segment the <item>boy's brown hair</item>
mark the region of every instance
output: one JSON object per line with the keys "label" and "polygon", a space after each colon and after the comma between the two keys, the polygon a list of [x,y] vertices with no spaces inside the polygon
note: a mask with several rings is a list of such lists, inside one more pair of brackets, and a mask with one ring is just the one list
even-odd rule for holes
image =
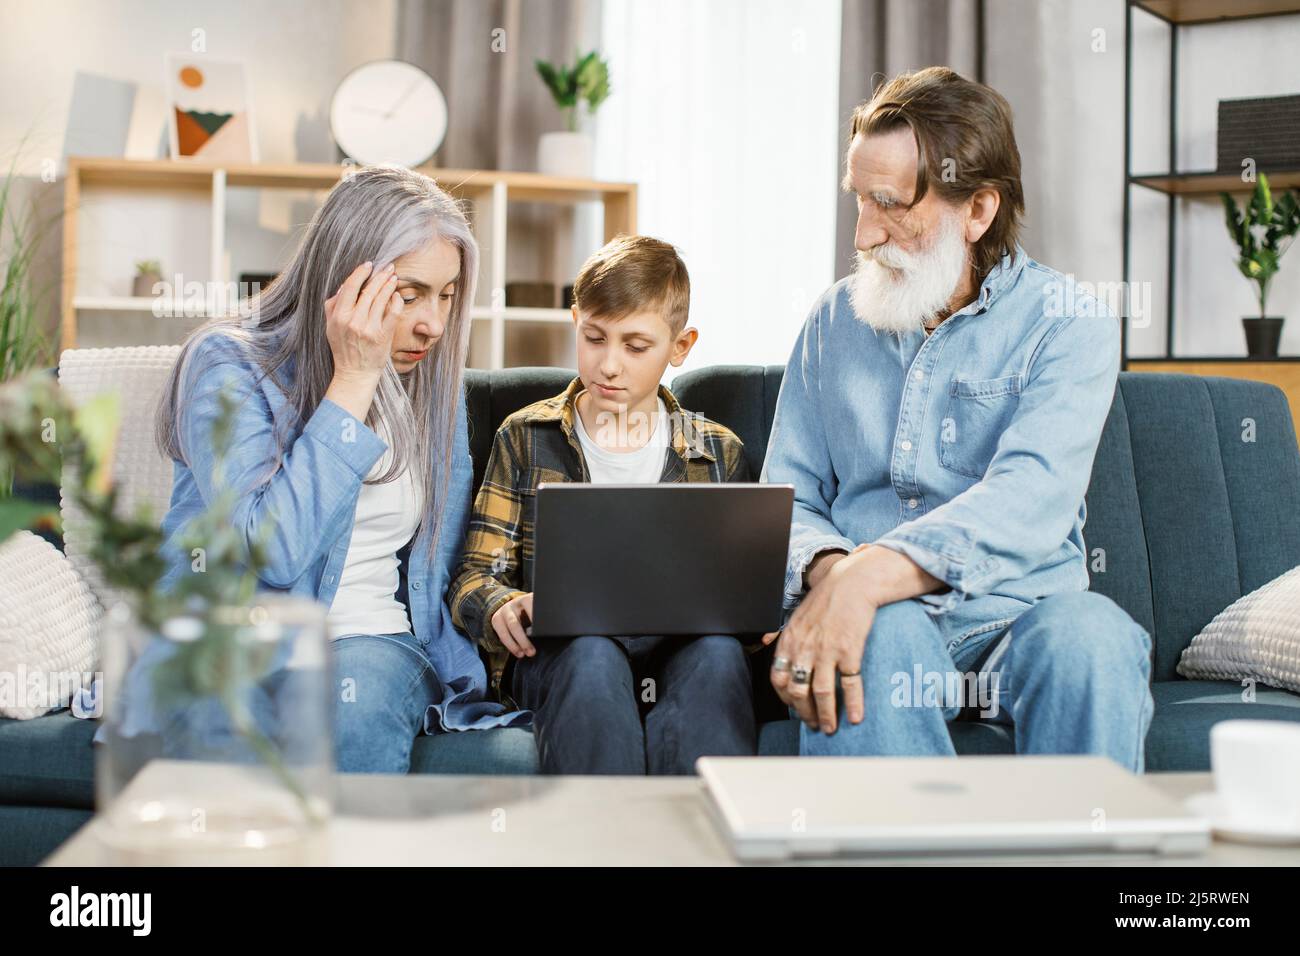
{"label": "boy's brown hair", "polygon": [[578,309],[593,316],[615,320],[645,309],[660,310],[674,337],[681,332],[688,320],[690,291],[689,275],[685,264],[671,244],[646,236],[617,236],[585,261],[576,278],[573,289],[573,300]]}

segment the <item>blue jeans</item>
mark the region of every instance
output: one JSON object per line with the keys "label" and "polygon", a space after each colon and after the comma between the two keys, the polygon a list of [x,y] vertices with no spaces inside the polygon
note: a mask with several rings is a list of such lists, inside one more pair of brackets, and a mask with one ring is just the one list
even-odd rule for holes
{"label": "blue jeans", "polygon": [[513,660],[511,668],[512,694],[522,707],[534,711],[534,730],[543,774],[692,774],[698,756],[753,755],[756,750],[756,732],[750,672],[743,646],[734,637],[714,635],[697,637],[585,637],[536,640],[536,656]]}
{"label": "blue jeans", "polygon": [[332,642],[334,693],[334,733],[337,769],[344,772],[408,773],[414,738],[423,731],[426,709],[437,700],[438,688],[434,668],[418,639],[409,632],[377,635],[359,634],[340,637]]}
{"label": "blue jeans", "polygon": [[[332,700],[334,749],[337,769],[346,772],[408,773],[414,738],[423,731],[426,709],[439,698],[434,668],[417,638],[406,632],[376,635],[348,635],[331,641],[332,686],[322,686],[328,677],[323,670],[299,671],[279,667],[257,684],[247,688],[241,699],[249,720],[293,762],[321,760],[330,740],[324,727],[303,725],[295,716],[312,709],[294,707],[295,697],[329,695]],[[259,757],[233,729],[226,708],[216,698],[206,698],[164,711],[163,755],[175,758],[257,762]]]}
{"label": "blue jeans", "polygon": [[1148,633],[1107,597],[1094,591],[1047,595],[1021,614],[1009,627],[974,635],[946,648],[939,627],[917,599],[883,606],[876,615],[866,643],[861,670],[864,683],[865,719],[856,725],[847,722],[841,705],[836,731],[829,736],[800,724],[800,753],[808,755],[956,755],[947,726],[968,704],[978,710],[981,718],[1013,727],[1016,753],[1105,755],[1135,773],[1144,770],[1144,744],[1154,706],[1149,686],[1151,641]]}

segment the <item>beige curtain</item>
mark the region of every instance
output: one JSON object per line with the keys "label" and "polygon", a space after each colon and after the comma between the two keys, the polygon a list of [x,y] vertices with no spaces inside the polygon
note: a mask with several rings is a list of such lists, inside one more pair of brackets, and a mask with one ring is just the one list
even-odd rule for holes
{"label": "beige curtain", "polygon": [[570,0],[399,0],[394,48],[396,57],[421,67],[439,84],[448,102],[449,119],[447,136],[433,161],[443,167],[530,170],[536,169],[538,139],[543,132],[563,129],[563,119],[533,67],[536,59],[571,61],[577,47],[590,48],[598,36],[598,4]]}
{"label": "beige curtain", "polygon": [[[976,78],[981,69],[979,40],[982,0],[842,0],[841,59],[839,106],[842,145],[839,174],[843,173],[843,149],[847,148],[849,122],[854,106],[869,98],[876,84],[896,73],[936,65],[945,65],[967,77]],[[836,279],[851,272],[854,260],[853,235],[857,212],[852,197],[841,195],[837,218]]]}

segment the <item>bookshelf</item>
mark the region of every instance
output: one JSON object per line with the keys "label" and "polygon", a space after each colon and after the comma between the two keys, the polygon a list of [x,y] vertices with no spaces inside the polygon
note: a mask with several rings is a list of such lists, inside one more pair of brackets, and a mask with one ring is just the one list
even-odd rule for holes
{"label": "bookshelf", "polygon": [[[1178,236],[1178,201],[1185,199],[1215,199],[1221,191],[1247,194],[1254,186],[1243,182],[1239,171],[1181,171],[1177,169],[1177,96],[1180,65],[1178,41],[1180,30],[1201,25],[1267,17],[1273,18],[1300,15],[1300,0],[1128,0],[1126,7],[1124,145],[1125,165],[1122,262],[1125,287],[1130,279],[1131,223],[1131,190],[1137,186],[1166,195],[1166,276],[1165,355],[1152,357],[1130,357],[1128,350],[1128,316],[1122,325],[1122,367],[1132,371],[1167,372],[1233,377],[1269,382],[1284,390],[1296,421],[1300,423],[1300,357],[1280,356],[1269,360],[1230,356],[1179,356],[1174,354],[1175,292],[1175,267]],[[1134,15],[1139,12],[1156,18],[1168,27],[1170,40],[1168,71],[1170,96],[1167,136],[1167,171],[1139,174],[1133,171],[1133,49]],[[1300,169],[1264,168],[1274,190],[1300,186]]]}
{"label": "bookshelf", "polygon": [[[349,167],[335,164],[208,164],[185,161],[70,157],[65,181],[60,347],[78,347],[84,317],[95,315],[110,336],[93,344],[129,344],[110,341],[114,324],[147,326],[151,342],[179,341],[189,329],[218,311],[233,311],[239,305],[202,292],[239,281],[232,266],[231,197],[239,189],[284,190],[299,202],[291,207],[292,230],[304,227],[314,209]],[[508,253],[511,208],[523,203],[572,208],[599,207],[604,240],[636,231],[636,184],[558,178],[534,173],[419,167],[465,206],[481,250],[481,271],[472,314],[470,365],[487,368],[558,363],[535,332],[549,328],[567,342],[568,309],[507,307]],[[163,259],[163,280],[183,279],[173,299],[129,296],[135,260]],[[276,261],[257,260],[262,272],[279,272],[300,235],[286,227],[277,238]],[[526,276],[562,287],[573,278],[553,267],[551,274]],[[509,339],[517,332],[523,343],[508,350]],[[580,259],[595,249],[575,249]],[[556,229],[568,220],[556,216]],[[192,281],[198,292],[186,292]]]}

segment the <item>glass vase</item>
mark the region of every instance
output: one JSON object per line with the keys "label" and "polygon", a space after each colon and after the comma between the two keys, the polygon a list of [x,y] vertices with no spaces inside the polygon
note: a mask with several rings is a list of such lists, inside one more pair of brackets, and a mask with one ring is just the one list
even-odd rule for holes
{"label": "glass vase", "polygon": [[99,832],[106,843],[130,862],[261,863],[303,864],[322,861],[325,828],[332,811],[332,701],[325,610],[315,602],[284,595],[259,593],[249,606],[216,606],[166,619],[158,627],[146,627],[126,603],[118,604],[107,614],[103,642],[103,720],[96,744],[96,790]]}

